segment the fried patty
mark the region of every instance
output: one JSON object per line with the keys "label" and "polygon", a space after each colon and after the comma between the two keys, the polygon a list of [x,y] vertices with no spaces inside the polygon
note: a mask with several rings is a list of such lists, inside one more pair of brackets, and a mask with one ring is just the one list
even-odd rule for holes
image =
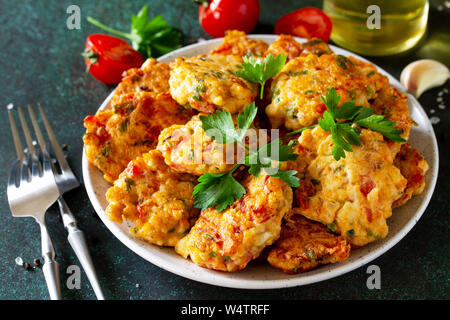
{"label": "fried patty", "polygon": [[[201,175],[205,173],[210,173],[214,174],[223,173],[230,171],[235,162],[234,148],[228,148],[208,136],[202,128],[202,122],[196,114],[189,122],[184,125],[174,125],[163,130],[159,136],[157,148],[163,155],[166,164],[178,172],[189,173],[195,175]],[[229,155],[227,159],[227,149]]]}
{"label": "fried patty", "polygon": [[116,89],[112,100],[113,104],[116,100],[120,100],[120,95],[139,92],[168,93],[170,89],[169,85],[170,71],[170,67],[168,63],[159,62],[152,58],[148,58],[140,68],[133,68],[125,71],[122,80]]}
{"label": "fried patty", "polygon": [[222,43],[216,48],[211,51],[210,54],[232,55],[241,56],[252,56],[261,57],[264,53],[268,47],[267,43],[261,40],[257,40],[246,37],[248,36],[244,32],[236,30],[229,30],[226,34]]}
{"label": "fried patty", "polygon": [[194,200],[192,194],[196,181],[192,176],[177,173],[165,165],[164,161],[160,153],[156,150],[152,150],[132,160],[107,192],[106,197],[109,202],[106,213],[111,220],[120,223],[125,219],[135,224],[130,230],[131,234],[150,243],[162,246],[174,246],[190,229],[199,211],[193,207]]}
{"label": "fried patty", "polygon": [[292,215],[282,227],[280,237],[269,251],[267,259],[271,265],[289,274],[294,274],[304,272],[315,268],[320,265],[339,262],[346,260],[350,253],[350,246],[345,238],[334,234],[321,224],[307,219],[300,215]]}
{"label": "fried patty", "polygon": [[174,101],[169,94],[157,94],[145,92],[137,93],[123,94],[115,100],[110,109],[98,111],[96,115],[87,116],[84,121],[86,132],[83,137],[87,159],[103,172],[106,180],[112,183],[126,167],[130,161],[143,153],[155,148],[159,134],[163,129],[174,124],[185,124],[194,113],[183,108]]}
{"label": "fried patty", "polygon": [[216,55],[202,55],[191,58],[177,58],[172,64],[172,70],[169,82],[170,86],[170,93],[175,100],[182,105],[187,105],[201,112],[208,113],[212,113],[218,110],[224,110],[234,114],[243,111],[244,107],[254,101],[258,93],[258,85],[237,76],[235,73],[239,69],[242,62],[241,57],[229,55]]}
{"label": "fried patty", "polygon": [[425,175],[429,168],[428,164],[421,153],[416,149],[412,147],[409,143],[403,143],[400,150],[397,154],[394,161],[394,165],[399,168],[401,173],[407,180],[407,185],[403,193],[402,197],[396,200],[393,205],[396,207],[400,206],[406,203],[413,195],[417,195],[423,192],[425,185]]}
{"label": "fried patty", "polygon": [[280,235],[282,218],[290,209],[292,205],[292,189],[280,179],[261,174],[258,178],[249,175],[242,183],[246,190],[246,194],[226,209],[219,213],[213,208],[204,210],[187,236],[178,242],[175,248],[176,252],[186,258],[190,257],[193,262],[202,267],[211,269],[231,272],[243,269],[252,260],[259,256],[264,247],[271,245]]}
{"label": "fried patty", "polygon": [[393,157],[381,134],[369,130],[363,129],[361,133],[361,146],[352,146],[354,152],[347,152],[346,157],[336,161],[332,155],[333,141],[330,133],[325,132],[319,128],[305,130],[298,140],[298,144],[294,148],[300,159],[293,163],[298,165],[298,171],[303,170],[303,179],[299,188],[295,190],[295,204],[293,212],[303,215],[309,219],[323,223],[342,236],[351,244],[357,246],[362,246],[379,239],[386,237],[388,230],[386,219],[392,215],[392,207],[394,202],[401,198],[408,182],[395,165]]}
{"label": "fried patty", "polygon": [[340,97],[340,104],[352,100],[359,106],[370,107],[370,100],[376,97],[374,81],[361,72],[351,58],[332,54],[325,54],[320,56],[314,55],[302,56],[289,61],[278,75],[273,78],[271,85],[271,102],[266,108],[266,113],[270,120],[272,127],[277,128],[283,125],[288,129],[295,130],[315,124],[327,108],[321,99],[333,86]]}
{"label": "fried patty", "polygon": [[301,44],[294,39],[291,35],[280,35],[269,47],[265,53],[265,57],[269,54],[273,54],[275,56],[280,55],[285,55],[287,58],[287,62],[291,60],[300,56],[306,56],[310,54],[320,56],[320,55],[332,53],[331,49],[328,46],[324,41],[317,38],[313,38],[307,42]]}

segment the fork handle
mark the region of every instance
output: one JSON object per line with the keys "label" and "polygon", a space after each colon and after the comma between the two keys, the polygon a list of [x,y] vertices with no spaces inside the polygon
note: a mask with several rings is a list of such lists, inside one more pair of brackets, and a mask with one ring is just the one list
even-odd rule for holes
{"label": "fork handle", "polygon": [[41,234],[42,255],[44,260],[44,263],[42,268],[49,292],[50,298],[52,300],[61,300],[61,294],[59,272],[59,268],[58,264],[55,259],[55,253],[45,222],[39,221],[38,222],[40,226]]}
{"label": "fork handle", "polygon": [[63,223],[68,233],[68,241],[75,253],[83,268],[94,291],[98,300],[103,300],[105,299],[96,274],[96,272],[93,264],[85,238],[83,231],[78,228],[75,218],[71,212],[64,199],[61,196],[58,200],[60,211],[63,221]]}

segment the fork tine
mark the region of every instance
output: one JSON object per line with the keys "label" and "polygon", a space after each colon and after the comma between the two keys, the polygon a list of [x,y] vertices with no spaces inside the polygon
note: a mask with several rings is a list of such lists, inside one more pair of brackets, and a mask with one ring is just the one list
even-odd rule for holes
{"label": "fork tine", "polygon": [[28,110],[35,133],[39,144],[42,152],[43,149],[44,150],[46,144],[39,126],[33,109],[31,105],[28,105]]}
{"label": "fork tine", "polygon": [[34,148],[29,128],[26,122],[22,109],[19,106],[18,111],[20,120],[25,137],[26,143],[29,151],[31,155],[34,155]]}
{"label": "fork tine", "polygon": [[42,116],[45,128],[49,137],[50,142],[54,151],[60,167],[62,171],[67,170],[71,170],[65,158],[61,148],[55,136],[50,124],[42,107],[41,104],[38,104],[41,115]]}
{"label": "fork tine", "polygon": [[14,143],[18,160],[21,161],[24,159],[23,147],[20,138],[16,124],[13,116],[11,111],[15,107],[11,103],[7,105],[8,115],[12,133]]}
{"label": "fork tine", "polygon": [[10,172],[10,174],[8,178],[8,188],[13,187],[17,187],[18,178],[18,174],[20,173],[21,160],[17,159],[14,163]]}
{"label": "fork tine", "polygon": [[35,156],[32,157],[32,161],[31,172],[32,177],[35,178],[40,176],[41,169],[41,165],[39,161],[40,161],[42,153],[41,149],[39,145],[38,144],[35,148]]}
{"label": "fork tine", "polygon": [[50,157],[48,150],[48,144],[45,144],[43,151],[42,149],[43,161],[43,176],[54,175],[53,173],[51,160]]}
{"label": "fork tine", "polygon": [[25,183],[29,181],[30,174],[29,165],[31,162],[31,156],[27,148],[24,153],[24,158],[22,162],[21,161],[20,172],[20,184]]}

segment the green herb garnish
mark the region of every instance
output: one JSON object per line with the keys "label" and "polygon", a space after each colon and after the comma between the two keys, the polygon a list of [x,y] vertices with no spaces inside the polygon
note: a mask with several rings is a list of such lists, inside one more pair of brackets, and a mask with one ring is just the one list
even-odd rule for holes
{"label": "green herb garnish", "polygon": [[[244,143],[245,136],[257,114],[257,108],[254,102],[245,108],[243,113],[238,114],[237,119],[237,129],[230,113],[225,111],[217,111],[216,113],[206,116],[200,116],[203,130],[219,143],[224,144],[233,143],[237,143],[245,147],[249,152],[247,156],[233,167],[228,173],[216,174],[206,173],[198,178],[199,184],[196,185],[193,192],[195,201],[194,207],[204,210],[216,206],[216,210],[220,212],[224,210],[236,200],[241,198],[246,192],[245,188],[232,176],[235,170],[243,164],[249,167],[249,173],[256,177],[260,175],[263,170],[271,176],[279,178],[294,188],[299,186],[299,179],[295,177],[296,171],[287,171],[279,170],[279,162],[297,159],[297,155],[290,150],[288,146],[283,146],[279,139],[274,140],[268,144],[256,150],[250,150]],[[272,149],[278,147],[278,155],[272,155]]]}
{"label": "green herb garnish", "polygon": [[139,12],[136,16],[132,14],[131,21],[131,29],[129,33],[124,32],[108,27],[92,17],[88,17],[87,21],[96,26],[106,31],[116,35],[130,40],[134,49],[140,52],[144,59],[148,57],[158,57],[174,50],[181,46],[181,33],[176,29],[168,25],[167,21],[164,20],[162,16],[157,16],[149,21],[148,18],[148,7],[146,4]]}
{"label": "green herb garnish", "polygon": [[352,152],[352,145],[360,146],[360,133],[353,125],[357,125],[380,133],[387,138],[395,142],[406,142],[400,135],[403,132],[394,128],[395,122],[388,121],[384,116],[373,114],[373,108],[364,108],[360,106],[355,106],[354,101],[347,101],[338,107],[340,99],[335,89],[332,88],[327,92],[325,97],[321,96],[322,101],[325,103],[327,110],[323,114],[322,118],[318,119],[318,125],[314,125],[291,132],[289,135],[297,134],[305,130],[320,126],[323,130],[331,133],[334,144],[332,154],[337,162],[340,158],[345,158],[345,151]]}
{"label": "green herb garnish", "polygon": [[258,83],[261,85],[260,94],[260,100],[263,96],[265,82],[269,79],[273,77],[280,72],[284,65],[287,57],[284,55],[279,55],[275,57],[270,53],[265,59],[243,56],[244,63],[240,66],[241,70],[236,71],[236,75],[245,79],[252,82]]}

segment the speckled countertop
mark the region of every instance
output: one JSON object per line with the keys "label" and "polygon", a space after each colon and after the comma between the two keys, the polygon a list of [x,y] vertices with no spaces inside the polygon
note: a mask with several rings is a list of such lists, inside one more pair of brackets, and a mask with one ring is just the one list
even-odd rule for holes
{"label": "speckled countertop", "polygon": [[[369,290],[366,285],[367,275],[365,266],[339,277],[321,283],[288,289],[251,291],[221,288],[192,281],[167,272],[142,259],[117,240],[96,216],[83,187],[67,195],[66,199],[78,219],[80,227],[85,231],[98,274],[108,299],[288,299],[395,299],[450,298],[449,227],[450,161],[447,150],[450,146],[449,134],[450,120],[450,94],[443,95],[443,102],[436,101],[442,88],[427,91],[420,99],[428,115],[436,117],[434,127],[440,147],[440,169],[437,187],[430,204],[420,221],[400,243],[372,263],[380,267],[382,274],[382,290]],[[99,1],[77,0],[83,18],[81,30],[69,31],[66,27],[66,8],[74,2],[41,0],[6,1],[0,0],[0,71],[0,103],[4,106],[10,102],[19,105],[42,103],[50,117],[60,143],[68,145],[68,159],[77,176],[81,179],[82,135],[84,131],[82,121],[85,115],[93,113],[112,89],[87,76],[80,54],[87,34],[100,31],[84,21],[85,17],[91,15],[114,27],[127,30],[131,13],[136,13],[146,3],[150,5],[151,15],[162,14],[170,23],[183,31],[186,44],[201,37],[208,38],[198,23],[196,6],[186,0],[168,1],[163,0],[141,1]],[[41,270],[26,271],[14,263],[15,258],[20,257],[30,263],[40,255],[40,235],[38,225],[32,220],[11,218],[4,186],[0,190],[2,222],[0,226],[0,299],[48,299],[47,289]],[[450,47],[441,47],[440,41],[449,43],[450,33],[448,26],[450,11],[442,1],[430,1],[432,7],[427,38],[418,48],[402,56],[370,59],[398,78],[402,69],[407,63],[422,57],[437,58],[450,66]],[[66,240],[66,232],[59,221],[56,208],[52,207],[46,217],[60,265],[64,299],[96,299],[83,273],[80,290],[69,290],[64,286],[68,276],[65,272],[68,265],[79,264]],[[321,1],[277,0],[273,1],[263,0],[260,22],[254,33],[272,33],[272,26],[280,15],[304,6],[321,6]],[[10,162],[15,158],[5,108],[0,120],[0,179],[5,187]],[[445,87],[450,89],[449,80]]]}

